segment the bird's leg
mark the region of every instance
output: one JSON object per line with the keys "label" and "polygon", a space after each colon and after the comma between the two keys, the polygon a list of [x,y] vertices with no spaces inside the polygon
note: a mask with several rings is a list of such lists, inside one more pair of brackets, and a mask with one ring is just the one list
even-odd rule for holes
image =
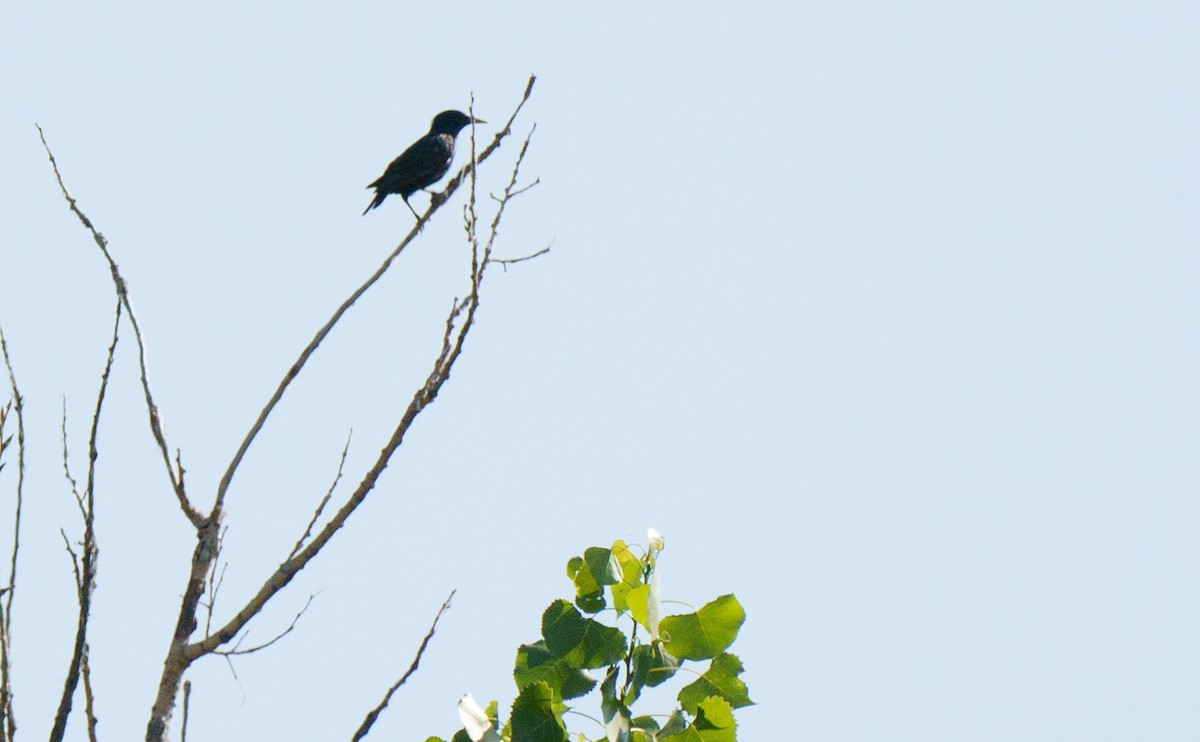
{"label": "bird's leg", "polygon": [[403,199],[406,205],[414,215],[418,222],[420,222],[421,218],[415,210],[407,200],[408,199]]}

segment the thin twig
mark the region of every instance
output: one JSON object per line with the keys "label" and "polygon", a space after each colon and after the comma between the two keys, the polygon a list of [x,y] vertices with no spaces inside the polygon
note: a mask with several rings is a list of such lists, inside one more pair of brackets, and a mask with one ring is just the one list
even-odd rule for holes
{"label": "thin twig", "polygon": [[302,616],[307,610],[316,596],[316,594],[311,594],[302,609],[293,617],[291,622],[287,628],[270,640],[262,644],[245,649],[240,649],[240,641],[233,649],[227,650],[215,650],[212,654],[228,657],[250,654],[257,652],[274,644],[293,631]]}
{"label": "thin twig", "polygon": [[[208,600],[203,602],[206,611],[205,628],[205,636],[210,633],[213,616],[220,589],[229,563],[221,564],[220,555],[223,548],[224,539],[228,531],[228,527],[223,527],[217,539],[216,552],[211,564],[207,579],[207,587],[205,591],[208,596]],[[220,575],[216,574],[220,569]]]}
{"label": "thin twig", "polygon": [[[118,299],[114,313],[112,339],[108,349],[90,429],[88,449],[89,453],[88,468],[83,499],[75,492],[84,522],[82,554],[76,561],[76,572],[78,611],[76,635],[72,656],[50,737],[51,742],[60,742],[65,736],[67,722],[72,708],[75,691],[87,660],[87,634],[92,596],[95,590],[98,549],[94,527],[95,489],[95,463],[98,457],[97,439],[102,412],[119,337],[119,332],[123,303]],[[65,414],[64,404],[63,440],[64,464],[68,478]]]}
{"label": "thin twig", "polygon": [[0,732],[5,742],[11,742],[15,736],[16,726],[12,698],[10,649],[11,650],[11,620],[16,587],[25,473],[25,436],[23,412],[24,399],[20,392],[16,379],[3,330],[0,326],[0,350],[8,375],[11,392],[11,405],[16,417],[17,433],[17,476],[13,531],[13,540],[7,584],[3,590],[3,614],[0,618]]}
{"label": "thin twig", "polygon": [[184,681],[183,686],[182,718],[181,727],[181,742],[186,742],[190,702],[191,681]]}
{"label": "thin twig", "polygon": [[97,719],[95,715],[95,699],[90,674],[90,648],[85,645],[85,649],[82,666],[82,676],[85,698],[85,711],[87,722],[89,742],[98,742],[96,731]]}
{"label": "thin twig", "polygon": [[141,378],[152,434],[158,446],[174,492],[184,513],[198,530],[204,525],[204,517],[189,501],[183,486],[181,474],[173,467],[158,408],[151,391],[147,368],[146,350],[141,329],[129,297],[128,287],[108,249],[107,239],[95,227],[91,221],[79,208],[76,201],[67,190],[53,154],[46,140],[43,130],[37,125],[38,132],[51,164],[59,187],[71,210],[93,237],[108,263],[117,294],[127,313],[134,332],[137,345]]}
{"label": "thin twig", "polygon": [[61,417],[60,434],[62,441],[62,460],[64,475],[67,480],[82,517],[86,519],[86,508],[83,497],[79,491],[77,482],[70,471],[68,441],[67,422],[66,399],[64,394],[61,401]]}
{"label": "thin twig", "polygon": [[366,736],[379,716],[388,705],[392,696],[418,668],[421,659],[430,641],[434,635],[438,622],[445,611],[449,608],[456,591],[452,591],[439,609],[410,666],[397,682],[389,688],[379,705],[367,714],[364,720],[352,738],[352,742],[357,742]]}
{"label": "thin twig", "polygon": [[[540,184],[540,178],[538,178],[529,184],[520,188],[516,189],[509,193],[509,197],[513,197],[524,193],[536,186]],[[499,201],[500,199],[493,195],[492,199]]]}
{"label": "thin twig", "polygon": [[506,270],[508,265],[522,262],[534,259],[542,255],[549,253],[552,245],[541,249],[536,252],[526,256],[512,259],[503,259],[491,258],[490,262],[503,266]]}
{"label": "thin twig", "polygon": [[297,541],[289,555],[289,559],[298,553],[307,539],[311,534],[312,529],[330,500],[335,489],[343,475],[343,471],[353,431],[351,429],[341,455],[335,477],[329,488],[317,507],[304,532]]}

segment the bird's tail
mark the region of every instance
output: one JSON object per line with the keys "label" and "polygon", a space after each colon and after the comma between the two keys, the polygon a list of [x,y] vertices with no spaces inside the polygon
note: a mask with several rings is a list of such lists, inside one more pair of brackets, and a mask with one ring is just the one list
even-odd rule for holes
{"label": "bird's tail", "polygon": [[363,216],[372,209],[377,207],[382,204],[387,194],[384,192],[377,192],[369,204],[364,211]]}

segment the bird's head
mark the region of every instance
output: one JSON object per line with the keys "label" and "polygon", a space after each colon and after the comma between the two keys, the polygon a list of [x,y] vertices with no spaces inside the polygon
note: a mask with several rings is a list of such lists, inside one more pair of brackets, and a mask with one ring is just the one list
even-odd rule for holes
{"label": "bird's head", "polygon": [[479,119],[474,119],[466,114],[456,110],[449,110],[441,113],[434,117],[431,126],[431,132],[436,133],[446,133],[456,136],[463,128],[472,123],[487,123]]}

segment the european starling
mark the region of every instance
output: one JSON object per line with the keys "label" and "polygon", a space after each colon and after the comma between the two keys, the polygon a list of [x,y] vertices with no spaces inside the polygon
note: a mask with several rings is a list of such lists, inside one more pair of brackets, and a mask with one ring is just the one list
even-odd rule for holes
{"label": "european starling", "polygon": [[447,110],[434,117],[429,132],[416,141],[389,165],[382,176],[366,187],[376,189],[375,196],[363,214],[380,205],[389,194],[399,194],[419,221],[419,216],[408,201],[410,195],[435,183],[447,173],[452,163],[456,137],[463,128],[471,123],[487,123],[456,110]]}

